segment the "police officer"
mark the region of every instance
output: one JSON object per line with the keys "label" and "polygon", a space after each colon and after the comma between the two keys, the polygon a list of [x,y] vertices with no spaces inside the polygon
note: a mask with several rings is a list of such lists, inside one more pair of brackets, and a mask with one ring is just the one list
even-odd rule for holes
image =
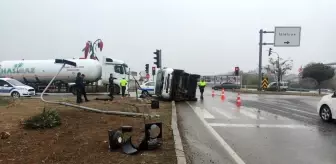
{"label": "police officer", "polygon": [[204,79],[201,79],[200,83],[199,81],[199,87],[201,94],[201,99],[203,99],[203,95],[204,89],[206,85],[206,81],[205,83]]}
{"label": "police officer", "polygon": [[113,78],[113,74],[111,72],[109,79],[109,88],[110,94],[108,95],[112,98],[113,98],[114,86],[114,82],[113,82],[115,78]]}
{"label": "police officer", "polygon": [[127,82],[128,81],[124,78],[123,77],[120,81],[120,83],[122,91],[122,97],[125,97],[125,93]]}
{"label": "police officer", "polygon": [[81,82],[82,80],[80,71],[79,73],[78,71],[77,76],[75,82],[76,88],[75,86],[77,94],[77,98],[76,102],[79,103],[81,103],[82,102],[81,93],[82,92],[81,87]]}
{"label": "police officer", "polygon": [[85,89],[86,91],[84,81],[85,75],[84,74],[80,75],[82,76],[81,81],[81,93],[82,93],[84,97],[86,102],[90,101],[87,99],[87,97],[86,93]]}

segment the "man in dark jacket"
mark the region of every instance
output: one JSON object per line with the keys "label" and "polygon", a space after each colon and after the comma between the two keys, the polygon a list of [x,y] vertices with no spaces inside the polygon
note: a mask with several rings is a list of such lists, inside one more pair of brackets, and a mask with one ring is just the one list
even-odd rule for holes
{"label": "man in dark jacket", "polygon": [[87,95],[86,94],[84,81],[85,75],[84,74],[80,75],[82,76],[81,81],[81,93],[82,93],[84,97],[86,102],[90,101],[87,99]]}
{"label": "man in dark jacket", "polygon": [[77,98],[76,102],[79,103],[83,102],[82,101],[81,94],[81,82],[82,80],[80,71],[79,73],[78,71],[77,76],[75,82],[76,88],[75,86],[77,94]]}

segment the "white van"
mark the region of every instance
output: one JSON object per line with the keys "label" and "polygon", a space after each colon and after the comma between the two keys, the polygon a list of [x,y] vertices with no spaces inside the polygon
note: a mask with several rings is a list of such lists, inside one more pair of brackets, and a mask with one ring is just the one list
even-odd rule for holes
{"label": "white van", "polygon": [[13,98],[26,97],[32,96],[35,95],[35,89],[22,83],[17,80],[10,78],[0,78],[0,96],[12,96]]}
{"label": "white van", "polygon": [[[288,88],[288,82],[283,81],[281,82],[280,83],[280,90],[282,90],[286,91]],[[275,90],[274,89],[276,90],[278,86],[277,87],[277,82],[273,82],[269,83],[269,84],[267,88],[271,90]]]}

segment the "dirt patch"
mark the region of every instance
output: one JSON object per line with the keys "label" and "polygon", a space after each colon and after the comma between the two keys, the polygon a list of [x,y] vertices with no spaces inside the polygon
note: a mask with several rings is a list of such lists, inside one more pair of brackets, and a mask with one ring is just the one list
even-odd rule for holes
{"label": "dirt patch", "polygon": [[[160,102],[160,110],[149,109],[150,105],[145,102],[140,103],[130,98],[107,102],[91,100],[95,98],[90,96],[91,101],[82,105],[108,110],[126,110],[159,114],[161,118],[153,118],[149,119],[115,116],[89,112],[58,105],[51,105],[42,103],[39,99],[26,99],[15,101],[14,105],[0,106],[0,131],[8,131],[11,135],[8,139],[0,140],[0,163],[82,163],[138,163],[154,163],[171,164],[176,163],[176,157],[174,149],[174,142],[171,128],[171,104],[166,102]],[[144,122],[163,122],[163,144],[161,148],[150,151],[142,151],[135,155],[127,155],[122,153],[120,149],[115,152],[109,152],[108,147],[108,130],[118,128],[123,125],[128,125],[133,126],[133,134],[137,136],[143,133],[144,127]],[[41,130],[28,130],[24,129],[22,124],[23,120],[41,112],[44,107],[48,109],[54,109],[58,111],[61,117],[62,125],[53,129]],[[74,97],[64,97],[63,101],[74,102]],[[47,99],[54,99],[50,97]]]}

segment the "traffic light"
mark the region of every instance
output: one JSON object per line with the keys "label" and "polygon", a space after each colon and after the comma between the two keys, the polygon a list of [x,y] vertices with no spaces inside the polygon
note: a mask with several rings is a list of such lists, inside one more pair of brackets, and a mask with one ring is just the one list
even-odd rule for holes
{"label": "traffic light", "polygon": [[154,76],[156,72],[154,71],[156,71],[155,67],[152,67],[152,75]]}
{"label": "traffic light", "polygon": [[145,70],[148,75],[149,72],[149,64],[146,64],[145,66]]}
{"label": "traffic light", "polygon": [[157,49],[154,53],[155,55],[154,60],[155,58],[155,60],[154,64],[158,67],[156,68],[161,68],[161,50],[159,50]]}
{"label": "traffic light", "polygon": [[268,56],[270,56],[272,53],[272,48],[269,48],[269,52]]}
{"label": "traffic light", "polygon": [[235,67],[235,73],[234,71],[235,76],[239,76],[239,67]]}

